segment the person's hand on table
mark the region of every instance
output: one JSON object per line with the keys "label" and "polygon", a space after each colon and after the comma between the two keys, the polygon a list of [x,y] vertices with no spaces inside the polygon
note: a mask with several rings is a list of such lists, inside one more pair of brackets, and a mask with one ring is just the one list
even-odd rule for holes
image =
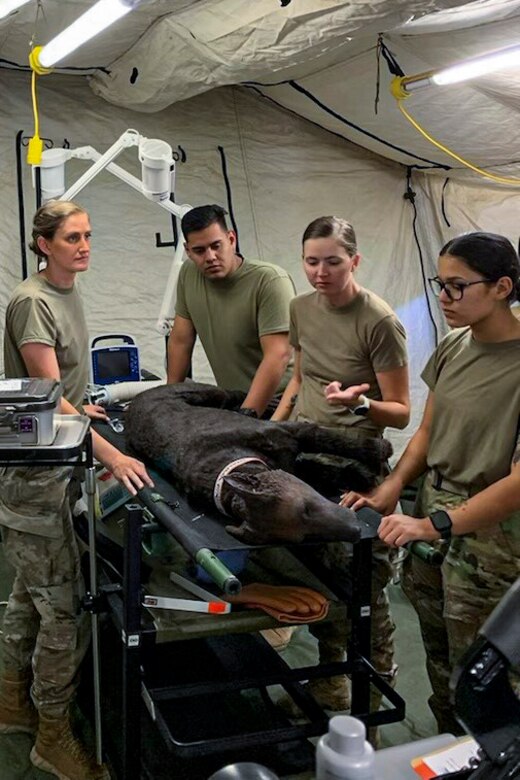
{"label": "person's hand on table", "polygon": [[137,491],[145,486],[154,487],[153,481],[148,474],[144,465],[141,461],[119,452],[110,463],[109,468],[112,473],[116,478],[132,495],[136,495]]}
{"label": "person's hand on table", "polygon": [[399,499],[402,489],[402,483],[391,475],[372,491],[364,494],[354,491],[347,491],[341,496],[340,505],[350,508],[355,511],[365,506],[379,512],[384,515],[388,515],[394,511]]}
{"label": "person's hand on table", "polygon": [[90,418],[96,420],[105,420],[105,421],[109,419],[107,414],[105,408],[97,404],[84,404],[83,407],[86,415]]}
{"label": "person's hand on table", "polygon": [[391,547],[400,547],[410,542],[419,541],[423,541],[430,542],[440,538],[440,534],[433,526],[429,518],[416,518],[401,514],[392,514],[382,518],[378,531],[379,538],[386,544]]}

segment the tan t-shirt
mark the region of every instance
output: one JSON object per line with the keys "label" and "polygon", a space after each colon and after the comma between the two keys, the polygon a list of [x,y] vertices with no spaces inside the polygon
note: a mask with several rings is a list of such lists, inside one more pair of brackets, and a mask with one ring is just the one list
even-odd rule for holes
{"label": "tan t-shirt", "polygon": [[40,274],[34,274],[17,286],[7,308],[4,339],[4,360],[5,374],[7,378],[22,377],[28,376],[20,349],[26,343],[41,343],[51,346],[55,349],[59,366],[64,397],[77,409],[81,406],[88,380],[88,332],[81,300],[75,285],[69,289],[63,289],[53,286]]}
{"label": "tan t-shirt", "polygon": [[291,419],[307,419],[325,425],[333,426],[342,425],[372,435],[380,434],[384,430],[369,419],[354,415],[344,406],[329,405],[324,395],[324,388],[334,379],[347,386],[368,383],[371,387],[366,394],[370,399],[381,400],[382,396],[375,373],[392,370],[407,365],[406,336],[404,328],[386,302],[370,291],[361,289],[358,295],[344,307],[332,307],[325,298],[316,291],[296,297],[291,303],[290,343],[301,351],[302,384]]}
{"label": "tan t-shirt", "polygon": [[[210,280],[203,276],[192,262],[187,259],[180,271],[177,291],[176,314],[191,320],[200,339],[218,385],[224,389],[248,391],[263,356],[260,341],[261,336],[289,331],[289,304],[295,293],[293,282],[286,271],[273,264],[254,261],[244,261],[240,267],[227,278],[220,280]],[[284,389],[290,375],[289,369],[283,378],[279,389]]]}
{"label": "tan t-shirt", "polygon": [[481,490],[509,474],[517,436],[520,412],[520,339],[497,343],[481,343],[473,338],[470,328],[461,328],[452,331],[442,340],[425,367],[422,377],[434,395],[434,406],[427,461],[429,468],[437,468],[445,478]]}

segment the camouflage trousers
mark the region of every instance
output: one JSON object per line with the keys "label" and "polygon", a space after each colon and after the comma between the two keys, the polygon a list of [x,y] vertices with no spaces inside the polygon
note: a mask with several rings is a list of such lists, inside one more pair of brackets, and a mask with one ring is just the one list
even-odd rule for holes
{"label": "camouflage trousers", "polygon": [[[417,612],[426,653],[426,665],[433,692],[429,702],[440,732],[464,733],[454,716],[450,695],[450,678],[455,665],[474,641],[480,627],[507,591],[520,575],[520,512],[489,530],[453,538],[450,542],[435,542],[445,557],[442,567],[430,566],[414,556],[407,557],[403,569],[403,589]],[[433,488],[431,476],[427,475],[418,499],[415,514],[420,518],[437,509],[450,509],[462,504],[467,498],[447,491]]]}
{"label": "camouflage trousers", "polygon": [[[372,547],[371,639],[371,660],[376,670],[391,682],[397,672],[393,661],[394,651],[393,637],[395,626],[391,616],[389,602],[385,589],[393,574],[391,561],[392,551],[380,541],[374,540]],[[309,624],[309,631],[318,639],[320,659],[322,663],[341,660],[345,657],[347,639],[350,631],[349,620],[343,623],[327,621]],[[349,545],[335,541],[324,546],[319,554],[322,561],[340,582],[352,576],[352,553]]]}
{"label": "camouflage trousers", "polygon": [[78,548],[75,539],[69,502],[70,468],[41,468],[6,468],[0,476],[0,519],[5,557],[15,570],[14,582],[3,620],[2,651],[5,671],[20,672],[32,667],[33,674],[32,695],[37,707],[53,717],[61,717],[67,710],[76,687],[79,666],[88,646],[90,637],[88,619],[79,610],[83,586]]}

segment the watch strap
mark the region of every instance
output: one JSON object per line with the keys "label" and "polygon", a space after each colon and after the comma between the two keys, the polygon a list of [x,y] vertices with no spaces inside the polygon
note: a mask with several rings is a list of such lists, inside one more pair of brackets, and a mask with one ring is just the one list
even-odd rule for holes
{"label": "watch strap", "polygon": [[433,526],[441,535],[441,539],[450,539],[452,535],[452,521],[447,511],[443,510],[436,510],[429,515],[429,518]]}
{"label": "watch strap", "polygon": [[358,401],[362,399],[361,403],[358,403],[355,407],[351,407],[351,412],[356,415],[365,416],[367,415],[370,408],[371,403],[369,398],[364,395],[360,395]]}

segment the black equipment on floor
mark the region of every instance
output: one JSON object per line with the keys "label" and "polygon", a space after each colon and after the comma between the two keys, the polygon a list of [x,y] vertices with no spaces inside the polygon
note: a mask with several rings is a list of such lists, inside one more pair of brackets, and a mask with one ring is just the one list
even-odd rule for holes
{"label": "black equipment on floor", "polygon": [[464,776],[474,780],[513,780],[520,777],[520,701],[511,684],[510,674],[512,670],[520,671],[520,578],[510,589],[483,625],[475,642],[461,660],[452,678],[453,700],[458,720],[480,745],[483,755],[479,766]]}

